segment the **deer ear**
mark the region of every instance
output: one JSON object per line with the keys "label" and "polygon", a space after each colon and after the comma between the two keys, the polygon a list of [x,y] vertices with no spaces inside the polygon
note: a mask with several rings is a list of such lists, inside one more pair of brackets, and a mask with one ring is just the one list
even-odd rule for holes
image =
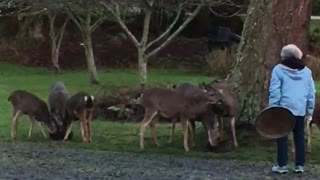
{"label": "deer ear", "polygon": [[92,102],[94,100],[94,96],[92,94],[91,96]]}
{"label": "deer ear", "polygon": [[87,102],[88,98],[89,97],[85,96],[84,97],[85,102]]}

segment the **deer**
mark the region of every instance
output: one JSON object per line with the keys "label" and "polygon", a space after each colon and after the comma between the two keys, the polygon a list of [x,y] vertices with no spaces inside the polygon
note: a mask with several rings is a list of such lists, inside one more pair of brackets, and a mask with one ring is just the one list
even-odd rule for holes
{"label": "deer", "polygon": [[[140,149],[143,150],[144,148],[144,137],[145,131],[148,126],[150,127],[153,140],[156,146],[160,146],[157,138],[156,129],[156,116],[161,116],[168,119],[179,119],[183,130],[183,143],[185,151],[189,153],[188,137],[188,133],[189,121],[197,117],[201,114],[207,111],[211,104],[215,104],[220,102],[222,100],[220,98],[206,91],[205,96],[198,99],[189,98],[177,93],[171,89],[163,88],[151,88],[144,91],[140,97],[140,102],[145,110],[144,117],[140,125]],[[208,130],[209,137],[209,141],[212,146],[216,145],[219,134],[217,127]]]}
{"label": "deer", "polygon": [[[191,134],[192,142],[192,146],[194,147],[196,143],[195,140],[195,121],[200,121],[205,129],[206,129],[206,131],[210,129],[214,129],[214,127],[218,127],[219,125],[217,121],[217,117],[215,113],[209,108],[207,111],[201,114],[197,117],[194,119],[190,120],[190,124],[189,129],[192,135]],[[176,84],[172,86],[172,87],[176,93],[180,94],[188,98],[191,98],[196,99],[204,97],[206,91],[198,86],[196,86],[190,83],[184,83],[180,84]],[[172,138],[175,130],[175,126],[177,119],[173,119],[172,122],[172,126],[168,142],[169,144],[172,143]],[[214,137],[209,137],[211,133],[208,133],[208,139],[211,138],[211,139]],[[215,95],[219,96],[219,93]]]}
{"label": "deer", "polygon": [[50,134],[50,138],[54,140],[62,140],[65,135],[67,129],[66,112],[66,104],[69,96],[69,92],[64,83],[60,81],[57,81],[51,88],[49,92],[48,101],[48,103],[49,111],[52,117],[55,121],[58,128],[57,127],[57,132],[54,134]]}
{"label": "deer", "polygon": [[94,100],[94,96],[89,94],[85,92],[78,92],[69,98],[66,103],[66,112],[67,130],[65,135],[63,139],[64,143],[67,140],[71,131],[73,122],[78,121],[79,119],[80,123],[81,133],[82,137],[82,141],[83,143],[87,143],[92,141],[91,134],[91,121],[93,116]]}
{"label": "deer", "polygon": [[[312,143],[313,131],[312,127],[315,123],[319,130],[320,128],[320,95],[316,95],[315,108],[312,119],[312,121],[306,121],[306,126],[305,126],[307,133],[307,152],[310,153],[312,152]],[[295,149],[294,140],[292,137],[291,149],[292,153],[295,153]]]}
{"label": "deer", "polygon": [[224,125],[224,121],[228,121],[231,129],[233,142],[233,146],[237,148],[239,147],[238,142],[236,136],[235,122],[238,115],[238,100],[236,95],[233,90],[231,82],[228,77],[225,79],[219,79],[215,80],[208,84],[202,83],[203,88],[207,90],[208,91],[218,91],[222,96],[222,103],[213,105],[213,110],[218,116],[219,121],[220,123],[219,127],[221,136],[222,139],[223,137]]}
{"label": "deer", "polygon": [[33,131],[33,127],[35,123],[39,126],[44,137],[44,138],[48,138],[47,137],[46,131],[45,131],[43,126],[45,125],[46,126],[49,133],[55,133],[57,130],[56,124],[50,115],[46,102],[45,102],[41,99],[35,95],[27,91],[23,90],[15,90],[9,95],[8,100],[12,105],[13,109],[13,113],[11,129],[11,136],[12,140],[16,139],[18,119],[23,115],[28,115],[30,120],[30,124],[28,136],[28,139],[32,139],[31,138]]}

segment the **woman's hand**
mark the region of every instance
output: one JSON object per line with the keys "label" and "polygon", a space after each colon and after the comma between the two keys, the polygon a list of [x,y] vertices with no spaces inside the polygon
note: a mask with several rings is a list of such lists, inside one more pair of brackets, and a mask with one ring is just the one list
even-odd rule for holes
{"label": "woman's hand", "polygon": [[312,116],[305,116],[305,121],[309,122],[309,124],[312,120]]}

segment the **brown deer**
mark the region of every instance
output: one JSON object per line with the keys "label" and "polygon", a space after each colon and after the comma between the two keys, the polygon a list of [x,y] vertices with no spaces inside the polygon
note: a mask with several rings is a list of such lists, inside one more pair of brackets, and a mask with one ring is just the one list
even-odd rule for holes
{"label": "brown deer", "polygon": [[[194,119],[190,119],[190,127],[189,125],[192,141],[192,146],[195,146],[196,142],[195,141],[195,121],[200,121],[203,125],[203,126],[206,130],[206,132],[211,132],[207,130],[214,130],[216,126],[217,127],[219,126],[216,115],[212,110],[211,108],[208,108],[208,110],[200,115]],[[177,84],[172,87],[176,93],[183,95],[185,97],[190,98],[195,100],[206,96],[205,91],[205,90],[201,88],[190,83],[183,83],[181,84]],[[177,119],[173,119],[172,121],[172,125],[171,132],[169,138],[168,143],[171,143],[175,128],[175,126]],[[210,138],[213,139],[213,137],[209,137],[210,133],[208,133],[209,144],[210,142]],[[217,94],[218,97],[221,94]]]}
{"label": "brown deer", "polygon": [[218,115],[219,120],[220,124],[219,126],[220,130],[221,138],[223,137],[224,123],[224,121],[229,121],[232,134],[233,142],[234,147],[238,147],[238,144],[236,136],[235,124],[236,118],[238,114],[238,102],[237,97],[233,90],[232,85],[229,79],[227,78],[225,79],[219,80],[215,80],[209,84],[208,85],[204,84],[202,84],[205,89],[209,91],[219,91],[219,92],[222,96],[222,103],[214,105],[213,111]]}
{"label": "brown deer", "polygon": [[[57,132],[53,134],[50,134],[50,138],[54,140],[62,140],[64,137],[67,130],[66,111],[66,105],[69,95],[69,93],[66,87],[63,82],[59,81],[58,81],[51,87],[48,98],[48,103],[49,111],[52,117],[55,121],[57,126]],[[70,137],[72,135],[69,135],[69,139]]]}
{"label": "brown deer", "polygon": [[18,120],[21,115],[28,115],[30,119],[30,126],[28,135],[28,139],[31,139],[32,134],[33,130],[33,127],[36,122],[38,126],[39,126],[44,137],[47,138],[46,132],[45,131],[43,127],[43,125],[47,125],[49,133],[54,133],[58,130],[54,121],[51,117],[46,103],[42,100],[33,94],[29,92],[22,90],[17,90],[13,92],[12,92],[8,98],[8,101],[10,101],[13,107],[13,114],[11,130],[11,138],[14,139],[16,138]]}
{"label": "brown deer", "polygon": [[60,82],[56,82],[52,87],[49,93],[48,100],[49,111],[52,116],[56,121],[60,127],[63,125],[63,119],[65,119],[66,113],[66,105],[69,95],[69,93],[63,82],[59,81]]}
{"label": "brown deer", "polygon": [[[156,129],[156,116],[159,115],[165,118],[172,119],[179,119],[182,126],[184,137],[183,143],[185,151],[187,152],[189,151],[188,138],[188,131],[189,121],[196,118],[201,114],[207,111],[211,104],[219,103],[222,100],[210,93],[206,93],[206,96],[196,99],[187,98],[182,95],[177,93],[170,89],[160,88],[151,88],[143,92],[141,96],[141,103],[145,110],[144,117],[140,125],[140,149],[144,149],[144,134],[147,126],[150,126],[152,136],[154,141],[157,146],[161,146],[160,145],[157,138]],[[209,138],[212,145],[216,145],[219,136],[219,132],[217,128],[213,129],[215,130],[210,130],[210,134]]]}
{"label": "brown deer", "polygon": [[[320,128],[320,95],[316,95],[315,108],[313,115],[312,120],[311,122],[306,122],[306,127],[308,140],[307,141],[307,152],[311,153],[312,149],[312,143],[313,131],[312,127],[315,123],[319,130]],[[291,150],[293,153],[295,152],[294,139],[292,138]]]}
{"label": "brown deer", "polygon": [[72,128],[72,125],[74,121],[80,121],[82,140],[85,143],[90,142],[92,141],[91,136],[91,122],[93,115],[94,100],[94,96],[84,92],[79,92],[67,99],[66,107],[66,111],[67,131],[64,137],[63,141],[67,140]]}

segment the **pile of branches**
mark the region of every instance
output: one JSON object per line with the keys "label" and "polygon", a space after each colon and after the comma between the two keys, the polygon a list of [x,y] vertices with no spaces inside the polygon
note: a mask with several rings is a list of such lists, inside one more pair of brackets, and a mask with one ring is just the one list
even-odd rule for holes
{"label": "pile of branches", "polygon": [[96,90],[97,98],[97,102],[95,106],[95,118],[102,120],[112,121],[125,122],[140,122],[143,117],[144,110],[137,100],[137,99],[141,93],[140,89],[136,88],[122,88],[116,89],[118,88],[111,89],[103,86],[99,86]]}
{"label": "pile of branches", "polygon": [[[144,114],[144,108],[140,103],[139,98],[142,92],[140,88],[136,87],[137,88],[127,87],[114,87],[112,88],[100,85],[95,89],[95,92],[97,99],[94,110],[94,118],[101,120],[117,122],[141,122],[143,118]],[[168,88],[173,86],[170,84],[161,84],[157,87],[164,87]],[[170,120],[165,118],[160,117],[159,120],[162,122],[170,122]]]}

